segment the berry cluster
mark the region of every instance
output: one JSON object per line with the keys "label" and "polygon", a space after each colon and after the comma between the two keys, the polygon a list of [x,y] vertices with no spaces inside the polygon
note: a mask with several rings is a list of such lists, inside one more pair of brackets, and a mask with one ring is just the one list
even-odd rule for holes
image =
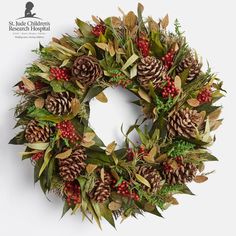
{"label": "berry cluster", "polygon": [[175,86],[174,82],[171,78],[167,76],[165,79],[164,87],[162,89],[161,93],[163,98],[167,98],[171,97],[173,98],[177,96],[179,92],[179,91]]}
{"label": "berry cluster", "polygon": [[147,38],[143,37],[139,37],[136,41],[137,46],[141,53],[143,57],[147,57],[149,55],[150,45],[150,44]]}
{"label": "berry cluster", "polygon": [[58,129],[60,130],[60,134],[62,138],[67,139],[72,143],[74,143],[80,139],[80,136],[77,134],[75,129],[71,121],[63,121],[61,122],[56,125],[57,129]]}
{"label": "berry cluster", "polygon": [[125,181],[120,182],[122,183],[118,185],[117,188],[117,193],[121,195],[132,199],[136,201],[139,201],[140,199],[137,193],[136,193],[131,190],[130,189],[129,183],[128,182],[124,180]]}
{"label": "berry cluster", "polygon": [[64,192],[66,196],[66,201],[69,206],[71,206],[73,204],[75,205],[81,202],[81,198],[80,193],[81,192],[80,185],[76,182],[67,182],[65,183]]}
{"label": "berry cluster", "polygon": [[100,35],[105,33],[106,27],[104,24],[99,24],[95,26],[94,26],[92,30],[92,34],[96,36],[97,37],[101,36]]}
{"label": "berry cluster", "polygon": [[69,76],[68,71],[66,68],[65,68],[54,67],[50,68],[50,78],[52,79],[63,80],[67,81],[69,80]]}
{"label": "berry cluster", "polygon": [[36,153],[31,157],[32,161],[37,161],[41,159],[42,157],[43,159],[44,153],[45,152],[38,152]]}
{"label": "berry cluster", "polygon": [[211,89],[206,88],[204,89],[198,94],[197,99],[201,104],[209,102],[211,102],[212,97],[212,93]]}
{"label": "berry cluster", "polygon": [[175,53],[174,54],[174,49],[171,49],[166,55],[162,57],[162,60],[164,65],[167,71],[168,70],[169,70],[173,64]]}

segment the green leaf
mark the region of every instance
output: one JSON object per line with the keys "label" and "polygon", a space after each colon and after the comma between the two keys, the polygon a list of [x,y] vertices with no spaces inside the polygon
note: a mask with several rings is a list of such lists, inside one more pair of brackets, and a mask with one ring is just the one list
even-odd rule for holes
{"label": "green leaf", "polygon": [[88,24],[84,22],[77,18],[76,21],[75,21],[78,26],[80,30],[83,35],[83,36],[87,37],[92,36],[91,31],[92,31],[92,27]]}
{"label": "green leaf", "polygon": [[55,167],[55,158],[51,158],[48,166],[47,173],[47,185],[50,190],[51,182],[53,175]]}
{"label": "green leaf", "polygon": [[39,172],[39,178],[47,166],[50,160],[51,156],[51,152],[52,148],[50,147],[49,146],[45,152],[44,157],[44,161],[42,166]]}
{"label": "green leaf", "polygon": [[88,91],[84,99],[84,102],[89,101],[93,98],[95,97],[105,89],[105,88],[98,85],[95,85],[91,87]]}
{"label": "green leaf", "polygon": [[111,211],[110,211],[106,205],[107,204],[99,204],[100,212],[102,217],[106,219],[114,228],[116,228],[115,226],[115,222]]}
{"label": "green leaf", "polygon": [[147,182],[149,181],[145,179],[145,178],[138,174],[135,174],[136,179],[141,183],[150,188],[151,187],[149,182]]}
{"label": "green leaf", "polygon": [[82,45],[81,48],[85,48],[88,49],[91,54],[96,57],[96,51],[92,44],[90,43],[86,43]]}
{"label": "green leaf", "polygon": [[21,132],[17,134],[14,138],[10,140],[9,144],[21,145],[25,143],[26,142],[24,134],[26,133],[23,131],[21,131]]}
{"label": "green leaf", "polygon": [[139,135],[141,142],[146,146],[148,144],[148,140],[144,133],[142,132],[140,128],[136,127],[135,128]]}
{"label": "green leaf", "polygon": [[207,161],[218,161],[217,157],[216,157],[213,155],[207,152],[200,154],[200,158],[202,158],[206,160]]}
{"label": "green leaf", "polygon": [[154,31],[156,32],[151,32],[151,50],[152,50],[154,55],[159,58],[160,58],[165,54],[165,50],[160,40],[160,32],[158,31]]}
{"label": "green leaf", "polygon": [[57,93],[64,92],[65,90],[63,87],[63,81],[52,80],[50,83],[51,88],[52,86],[53,91]]}
{"label": "green leaf", "polygon": [[139,57],[138,55],[134,54],[126,61],[126,62],[121,69],[123,72],[125,70],[135,62]]}
{"label": "green leaf", "polygon": [[69,211],[70,207],[66,201],[65,201],[62,214],[61,218],[63,218],[64,215]]}
{"label": "green leaf", "polygon": [[48,141],[47,143],[40,142],[36,142],[38,143],[26,143],[25,145],[30,148],[33,149],[38,150],[42,150],[42,151],[47,149],[49,145]]}

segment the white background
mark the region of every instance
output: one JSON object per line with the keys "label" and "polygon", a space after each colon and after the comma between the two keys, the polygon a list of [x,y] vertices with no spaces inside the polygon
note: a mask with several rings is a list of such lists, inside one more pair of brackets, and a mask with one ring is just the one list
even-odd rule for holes
{"label": "white background", "polygon": [[[1,33],[0,40],[0,105],[0,222],[0,235],[6,236],[15,235],[35,236],[44,235],[55,235],[59,236],[70,235],[135,235],[140,236],[148,233],[154,235],[179,235],[183,236],[192,235],[236,235],[235,222],[236,202],[235,177],[236,160],[235,153],[235,109],[236,95],[235,88],[236,84],[235,69],[236,39],[235,26],[236,18],[234,0],[200,0],[196,1],[182,0],[175,1],[167,0],[150,1],[144,0],[145,9],[144,16],[150,15],[157,19],[168,13],[172,24],[175,18],[179,19],[185,31],[189,44],[197,50],[204,60],[208,59],[212,67],[224,81],[228,94],[222,101],[224,108],[223,112],[224,124],[217,132],[217,139],[212,149],[213,153],[221,160],[217,163],[211,163],[207,164],[207,170],[216,169],[216,173],[211,175],[209,181],[203,184],[192,184],[191,188],[197,196],[178,196],[180,205],[172,207],[163,213],[164,219],[159,218],[149,215],[141,216],[137,219],[129,219],[121,224],[117,223],[117,232],[105,222],[103,222],[103,231],[99,230],[95,223],[93,225],[86,221],[82,223],[80,215],[73,216],[67,215],[60,221],[62,202],[50,196],[51,202],[47,200],[38,185],[34,186],[33,181],[33,168],[28,161],[22,162],[18,154],[24,148],[8,145],[8,140],[16,133],[12,129],[14,122],[12,109],[18,99],[13,97],[12,86],[20,79],[25,67],[34,57],[30,51],[38,46],[38,40],[28,39],[15,39],[8,31],[8,21],[23,15],[25,1],[21,0],[15,1],[1,1],[0,18]],[[75,26],[74,20],[77,16],[84,20],[90,20],[90,15],[96,15],[102,17],[119,14],[117,7],[119,6],[125,11],[136,10],[137,2],[133,0],[86,1],[76,0],[58,1],[34,0],[35,12],[42,18],[51,22],[51,31],[41,43],[46,43],[53,36],[59,36],[64,32],[72,33]],[[134,121],[139,111],[128,103],[133,99],[120,90],[110,90],[105,93],[111,98],[108,104],[92,102],[92,111],[91,124],[107,144],[115,138],[119,143],[122,137],[118,134],[122,121],[126,126]],[[111,114],[115,115],[115,119],[111,118]]]}

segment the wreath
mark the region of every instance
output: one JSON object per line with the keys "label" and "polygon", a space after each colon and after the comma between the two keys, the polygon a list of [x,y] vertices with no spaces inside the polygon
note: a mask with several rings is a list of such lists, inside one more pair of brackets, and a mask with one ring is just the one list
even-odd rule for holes
{"label": "wreath", "polygon": [[[208,173],[204,173],[204,162],[218,160],[206,149],[216,140],[210,133],[218,128],[222,121],[219,117],[222,108],[213,104],[225,95],[221,82],[208,66],[207,71],[202,71],[202,63],[197,54],[187,43],[177,19],[174,32],[167,31],[168,15],[157,22],[150,17],[146,19],[142,18],[143,6],[138,4],[137,15],[131,11],[121,17],[109,17],[104,20],[93,16],[93,24],[76,19],[77,28],[73,36],[65,34],[61,39],[53,38],[47,46],[40,45],[35,51],[39,59],[27,67],[21,81],[16,84],[16,94],[22,98],[15,110],[17,121],[16,126],[24,129],[9,142],[13,144],[24,144],[26,148],[22,155],[22,159],[30,159],[34,167],[34,181],[39,183],[44,193],[53,192],[64,200],[63,216],[70,209],[74,214],[80,209],[84,217],[97,222],[99,226],[102,217],[115,227],[115,219],[121,216],[122,219],[147,212],[161,217],[161,211],[172,205],[178,204],[174,194],[192,194],[186,183],[193,181],[199,183],[206,182]],[[107,98],[103,92],[106,87],[121,86],[136,95],[137,99],[133,103],[142,108],[143,114],[127,131],[122,130],[125,142],[124,146],[118,150],[115,141],[106,146],[89,125],[89,101],[94,98],[107,103]],[[137,132],[140,143],[134,143],[129,137],[130,132]],[[149,119],[150,126],[140,126]]]}

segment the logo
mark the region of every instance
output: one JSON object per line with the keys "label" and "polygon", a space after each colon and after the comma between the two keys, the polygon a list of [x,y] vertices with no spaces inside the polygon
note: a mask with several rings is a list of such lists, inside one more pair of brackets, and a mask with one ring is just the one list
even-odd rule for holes
{"label": "logo", "polygon": [[45,21],[36,14],[34,10],[34,6],[33,2],[27,2],[25,5],[25,9],[22,15],[22,17],[20,17],[13,21],[9,21],[9,32],[12,32],[13,36],[16,38],[22,39],[27,38],[35,38],[37,39],[44,38],[46,34],[50,32],[50,23],[49,21]]}

